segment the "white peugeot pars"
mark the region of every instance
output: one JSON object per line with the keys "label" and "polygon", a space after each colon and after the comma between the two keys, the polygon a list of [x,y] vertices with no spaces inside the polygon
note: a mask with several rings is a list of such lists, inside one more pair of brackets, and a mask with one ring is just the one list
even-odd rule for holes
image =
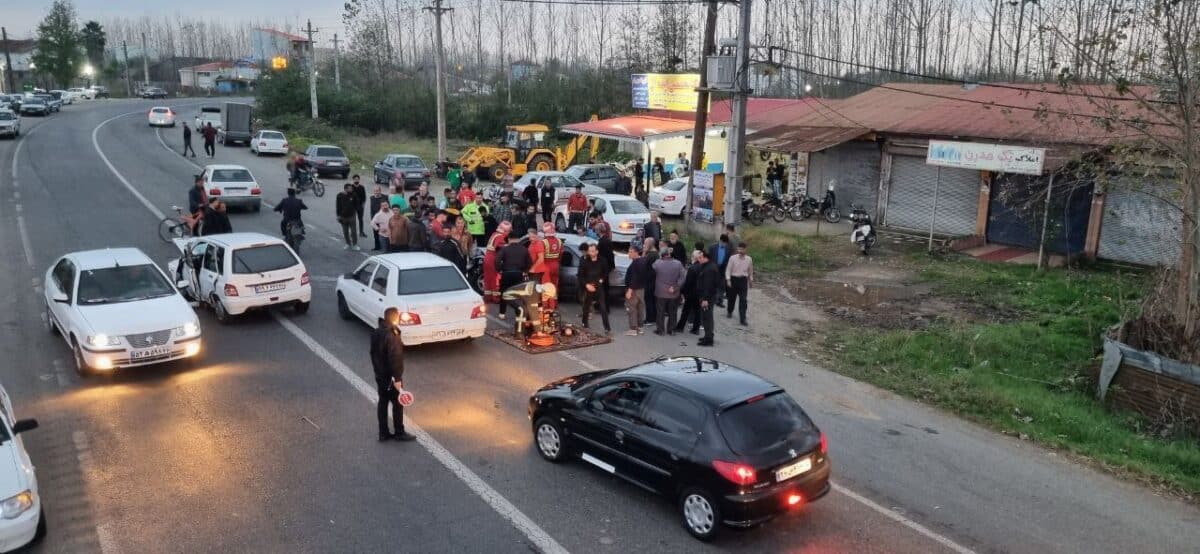
{"label": "white peugeot pars", "polygon": [[39,427],[35,419],[16,420],[11,401],[6,391],[0,386],[0,552],[8,552],[42,538],[46,532],[46,523],[43,513],[34,467],[19,435]]}
{"label": "white peugeot pars", "polygon": [[227,233],[184,239],[172,239],[184,257],[168,261],[167,270],[178,280],[185,295],[212,308],[219,322],[226,323],[233,317],[251,310],[289,304],[299,315],[307,312],[311,296],[310,275],[305,266],[287,244],[280,239],[259,233]]}

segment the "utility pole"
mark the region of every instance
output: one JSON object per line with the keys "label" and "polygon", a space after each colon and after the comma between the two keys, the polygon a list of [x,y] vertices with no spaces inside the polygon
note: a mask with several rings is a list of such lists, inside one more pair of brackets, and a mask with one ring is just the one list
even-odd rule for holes
{"label": "utility pole", "polygon": [[10,93],[16,93],[13,76],[13,69],[11,61],[9,43],[7,37],[6,28],[0,27],[0,36],[3,40],[4,44],[5,70],[5,78],[7,82],[7,91]]}
{"label": "utility pole", "polygon": [[746,109],[747,99],[750,93],[749,84],[749,37],[751,21],[751,0],[741,0],[739,32],[737,37],[735,88],[732,100],[732,136],[728,136],[729,146],[725,175],[724,222],[732,224],[739,223],[741,214],[742,176],[744,169],[744,161],[746,126]]}
{"label": "utility pole", "polygon": [[437,161],[440,162],[446,159],[446,136],[445,103],[444,56],[442,25],[442,15],[453,10],[442,6],[443,0],[435,0],[434,6],[425,6],[423,10],[432,12],[435,18],[435,81],[437,132]]}
{"label": "utility pole", "polygon": [[[127,44],[124,40],[121,42],[124,60],[124,79],[126,84],[128,97],[133,97],[131,82]],[[194,85],[194,76],[193,78],[193,87]]]}
{"label": "utility pole", "polygon": [[316,83],[314,41],[313,36],[316,32],[311,25],[311,20],[307,20],[306,32],[308,37],[307,66],[309,85],[311,112],[311,118],[315,120],[318,119],[318,104]]}
{"label": "utility pole", "polygon": [[702,47],[701,69],[700,73],[692,147],[690,157],[690,165],[692,169],[688,176],[688,180],[685,216],[687,221],[691,221],[694,194],[693,193],[694,174],[695,170],[706,171],[705,167],[699,167],[703,156],[706,137],[708,108],[710,95],[708,88],[707,68],[709,56],[716,53],[715,33],[718,11],[718,3],[714,0],[709,0],[707,5]]}
{"label": "utility pole", "polygon": [[148,64],[148,50],[146,37],[146,33],[141,33],[142,49],[143,74],[144,78],[143,86],[148,88],[150,81],[149,82]]}
{"label": "utility pole", "polygon": [[336,89],[340,92],[341,88],[340,81],[340,60],[339,39],[337,34],[335,33],[333,37],[334,53],[334,76]]}

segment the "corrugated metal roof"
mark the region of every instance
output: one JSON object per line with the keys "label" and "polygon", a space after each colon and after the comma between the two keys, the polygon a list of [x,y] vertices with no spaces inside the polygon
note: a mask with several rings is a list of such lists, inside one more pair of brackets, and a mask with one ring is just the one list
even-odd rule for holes
{"label": "corrugated metal roof", "polygon": [[815,127],[795,126],[788,124],[783,124],[761,131],[747,135],[747,144],[755,148],[783,152],[816,152],[854,139],[858,137],[869,133],[870,129],[859,127]]}
{"label": "corrugated metal roof", "polygon": [[562,127],[563,132],[579,135],[586,135],[619,140],[634,141],[641,141],[651,137],[676,134],[686,134],[694,129],[694,121],[639,115],[631,115],[600,120],[568,124]]}

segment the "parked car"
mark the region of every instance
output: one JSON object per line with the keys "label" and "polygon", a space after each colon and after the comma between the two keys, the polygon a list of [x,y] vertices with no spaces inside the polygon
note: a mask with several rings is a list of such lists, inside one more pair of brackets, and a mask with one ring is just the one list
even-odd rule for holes
{"label": "parked car", "polygon": [[615,168],[608,164],[579,164],[567,168],[566,173],[574,177],[583,183],[596,186],[604,190],[605,193],[616,193],[616,188],[617,180],[620,176]]}
{"label": "parked car", "polygon": [[[645,206],[635,199],[625,195],[603,194],[588,195],[589,201],[594,203],[593,210],[600,213],[601,217],[610,225],[613,235],[613,242],[628,243],[636,237],[637,233],[650,219],[650,212]],[[554,217],[554,223],[559,232],[566,232],[568,219],[566,204],[560,204],[555,208]]]}
{"label": "parked car", "polygon": [[88,88],[91,90],[93,99],[100,98],[109,98],[109,91],[106,86],[97,85],[93,85]]}
{"label": "parked car", "polygon": [[544,177],[549,177],[556,190],[556,202],[565,202],[570,195],[575,192],[576,185],[583,185],[582,193],[590,195],[604,193],[604,189],[591,185],[587,185],[567,173],[559,171],[546,171],[544,172],[531,172],[527,173],[514,183],[513,189],[514,193],[519,196],[525,187],[533,183],[538,183]]}
{"label": "parked car", "polygon": [[306,150],[303,157],[315,168],[318,176],[332,174],[344,179],[348,177],[351,170],[349,159],[341,148],[333,145],[311,145]]}
{"label": "parked car", "polygon": [[0,386],[0,500],[0,504],[3,508],[3,516],[0,520],[0,551],[9,552],[42,539],[46,535],[47,527],[34,466],[23,442],[22,434],[37,428],[39,423],[34,419],[17,419],[14,412],[12,402],[6,390]]}
{"label": "parked car", "polygon": [[248,208],[256,212],[260,211],[262,202],[261,188],[249,170],[243,166],[223,164],[206,165],[201,175],[209,197],[219,197],[229,208],[238,207]]}
{"label": "parked car", "polygon": [[19,113],[22,99],[21,95],[0,95],[0,110],[7,109],[15,113]]}
{"label": "parked car", "polygon": [[164,89],[157,87],[148,87],[143,89],[140,94],[141,98],[146,99],[165,99],[168,97],[168,93]]}
{"label": "parked car", "polygon": [[194,119],[194,130],[202,129],[206,124],[210,124],[219,131],[222,124],[221,108],[216,106],[202,106]]}
{"label": "parked car", "polygon": [[780,387],[745,370],[710,359],[688,356],[659,358],[627,369],[594,371],[551,382],[534,393],[527,404],[536,449],[542,458],[553,463],[575,458],[673,500],[685,528],[695,539],[712,540],[724,525],[748,528],[813,502],[828,494],[831,468],[826,437],[791,396]]}
{"label": "parked car", "polygon": [[176,122],[175,119],[176,114],[172,108],[161,106],[151,108],[148,112],[148,122],[151,127],[159,126],[170,127],[175,127]]}
{"label": "parked car", "polygon": [[271,130],[261,130],[251,139],[249,148],[252,153],[260,156],[267,153],[276,154],[286,154],[289,152],[287,139],[282,132]]}
{"label": "parked car", "polygon": [[64,105],[69,105],[73,103],[74,98],[67,91],[61,90],[51,90],[48,94],[54,98],[58,100]]}
{"label": "parked car", "polygon": [[38,98],[45,102],[51,112],[59,112],[62,105],[62,101],[55,98],[51,95],[47,93],[40,94],[35,94],[34,97]]}
{"label": "parked car", "polygon": [[311,295],[310,275],[307,269],[292,249],[281,239],[258,233],[228,233],[185,239],[172,240],[183,257],[168,261],[167,272],[180,276],[180,285],[185,295],[212,308],[219,323],[229,323],[233,317],[249,311],[277,306],[291,306],[296,313],[303,314],[308,311]]}
{"label": "parked car", "polygon": [[94,90],[76,87],[67,89],[67,92],[77,100],[89,100],[94,99]]}
{"label": "parked car", "polygon": [[60,334],[73,353],[77,371],[82,375],[197,356],[201,347],[199,322],[194,312],[172,283],[144,253],[135,248],[114,248],[70,253],[58,259],[45,274],[44,291],[48,330]]}
{"label": "parked car", "polygon": [[36,97],[28,96],[21,99],[20,114],[25,115],[32,115],[45,116],[50,115],[51,110],[44,100]]}
{"label": "parked car", "polygon": [[393,176],[397,171],[403,173],[405,187],[416,187],[430,179],[431,173],[428,167],[420,157],[414,155],[396,154],[390,154],[374,165],[374,183],[379,184],[390,183]]}
{"label": "parked car", "polygon": [[15,138],[20,136],[20,117],[11,111],[6,109],[0,109],[0,136],[6,136]]}
{"label": "parked car", "polygon": [[394,307],[400,310],[401,339],[405,346],[455,340],[469,340],[483,336],[487,325],[487,308],[480,295],[469,286],[465,278],[452,263],[434,254],[413,252],[378,255],[368,258],[354,271],[338,278],[336,288],[339,314],[345,319],[358,318],[374,329],[382,321],[386,307]]}
{"label": "parked car", "polygon": [[687,178],[676,178],[669,181],[665,184],[650,191],[648,196],[649,206],[651,210],[660,212],[665,215],[681,216],[686,209],[687,201],[686,194]]}

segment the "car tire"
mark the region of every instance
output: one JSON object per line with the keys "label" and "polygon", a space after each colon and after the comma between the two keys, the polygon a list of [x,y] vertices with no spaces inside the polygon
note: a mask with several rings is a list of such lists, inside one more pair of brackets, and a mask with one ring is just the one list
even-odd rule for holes
{"label": "car tire", "polygon": [[337,298],[337,310],[340,317],[344,320],[350,320],[354,317],[349,309],[343,294],[338,291]]}
{"label": "car tire", "polygon": [[77,374],[81,377],[87,377],[91,375],[93,371],[92,370],[83,357],[82,350],[77,341],[73,337],[72,342],[72,347],[74,360]]}
{"label": "car tire", "polygon": [[533,430],[535,447],[542,458],[552,463],[560,463],[566,459],[566,447],[563,433],[559,424],[549,417],[544,416],[535,421]]}
{"label": "car tire", "polygon": [[299,315],[305,315],[308,311],[310,306],[310,302],[296,302],[293,306],[293,312]]}
{"label": "car tire", "polygon": [[340,178],[342,179],[346,179],[348,178],[350,173],[349,171],[345,171],[340,174]]}
{"label": "car tire", "polygon": [[681,520],[685,528],[694,538],[706,542],[713,540],[721,529],[721,523],[720,510],[715,497],[707,491],[699,488],[688,488],[681,493],[679,499],[679,507]]}
{"label": "car tire", "polygon": [[58,330],[54,323],[51,311],[49,306],[47,304],[45,314],[48,333],[53,336],[57,334]]}
{"label": "car tire", "polygon": [[209,299],[209,304],[213,309],[215,317],[219,323],[226,325],[232,322],[232,316],[227,311],[219,299],[214,295]]}

